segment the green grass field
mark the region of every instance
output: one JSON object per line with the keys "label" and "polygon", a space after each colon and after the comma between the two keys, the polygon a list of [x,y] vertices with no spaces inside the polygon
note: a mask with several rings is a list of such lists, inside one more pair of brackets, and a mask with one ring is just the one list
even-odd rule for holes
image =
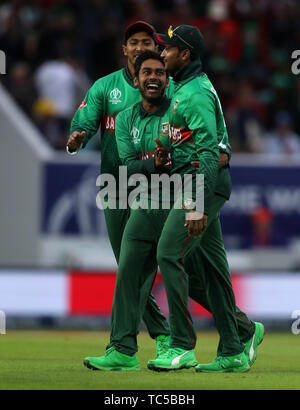
{"label": "green grass field", "polygon": [[[300,336],[296,336],[291,333],[267,333],[263,342],[259,348],[257,360],[249,372],[240,374],[206,374],[196,373],[193,369],[164,373],[157,373],[149,371],[146,366],[147,360],[154,357],[154,343],[145,332],[139,335],[139,346],[140,350],[138,354],[142,370],[138,372],[110,372],[92,371],[85,368],[82,363],[84,357],[102,355],[108,340],[109,334],[104,332],[54,331],[8,331],[7,335],[0,336],[0,390],[62,389],[71,390],[89,390],[93,389],[104,390],[173,390],[242,389],[300,389]],[[213,332],[199,332],[197,347],[195,351],[198,361],[203,363],[211,361],[214,357],[218,340],[217,334]]]}

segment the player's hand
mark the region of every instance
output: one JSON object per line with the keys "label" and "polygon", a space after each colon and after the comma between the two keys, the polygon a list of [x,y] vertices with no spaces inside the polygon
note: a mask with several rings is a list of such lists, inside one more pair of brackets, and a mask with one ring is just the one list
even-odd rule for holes
{"label": "player's hand", "polygon": [[207,224],[207,218],[208,218],[206,214],[203,214],[195,210],[191,210],[190,212],[186,214],[186,222],[184,226],[189,228],[188,229],[188,233],[189,237],[193,237],[196,238],[200,237],[206,228]]}
{"label": "player's hand", "polygon": [[[229,161],[229,157],[227,153],[220,153],[219,157],[219,161],[218,165],[219,169],[228,165]],[[191,163],[190,164],[195,167],[198,172],[199,168],[200,161],[191,161]]]}
{"label": "player's hand", "polygon": [[228,165],[229,161],[229,157],[227,153],[220,153],[219,158],[219,169]]}
{"label": "player's hand", "polygon": [[67,146],[69,150],[69,152],[75,152],[79,150],[80,146],[84,143],[86,136],[86,132],[84,131],[80,132],[76,131],[74,131],[69,138],[67,144]]}
{"label": "player's hand", "polygon": [[163,145],[161,141],[157,138],[155,138],[156,147],[155,148],[155,165],[156,167],[160,167],[164,165],[168,162],[168,151]]}

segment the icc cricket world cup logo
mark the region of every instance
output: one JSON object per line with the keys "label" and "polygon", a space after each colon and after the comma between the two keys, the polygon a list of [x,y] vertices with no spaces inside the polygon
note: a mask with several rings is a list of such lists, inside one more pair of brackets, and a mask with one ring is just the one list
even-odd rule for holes
{"label": "icc cricket world cup logo", "polygon": [[122,94],[121,92],[118,88],[114,88],[110,93],[110,101],[112,104],[116,104],[122,101],[120,99]]}

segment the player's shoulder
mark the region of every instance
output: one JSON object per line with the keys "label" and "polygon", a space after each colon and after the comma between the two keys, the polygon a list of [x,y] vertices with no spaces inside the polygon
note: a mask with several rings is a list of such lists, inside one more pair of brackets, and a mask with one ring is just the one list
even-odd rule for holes
{"label": "player's shoulder", "polygon": [[119,69],[119,70],[113,72],[96,80],[93,85],[92,87],[98,88],[99,87],[104,87],[109,86],[123,79],[123,69]]}
{"label": "player's shoulder", "polygon": [[216,95],[216,91],[212,83],[206,73],[201,73],[203,74],[196,78],[198,79],[197,80],[198,86],[200,91],[205,94],[206,93],[210,95],[211,95],[211,92],[214,95]]}
{"label": "player's shoulder", "polygon": [[123,120],[129,119],[134,116],[139,112],[140,106],[140,102],[136,102],[123,110],[119,113],[118,112],[117,118],[119,118]]}
{"label": "player's shoulder", "polygon": [[198,92],[202,90],[203,91],[209,90],[210,86],[212,85],[206,73],[202,72],[202,73],[196,76],[190,80],[187,84],[190,89],[193,89]]}
{"label": "player's shoulder", "polygon": [[189,90],[189,101],[192,102],[195,100],[202,99],[208,99],[212,101],[214,101],[217,95],[217,93],[211,82],[208,77],[205,73],[202,73],[202,74],[194,78],[189,84],[190,85]]}

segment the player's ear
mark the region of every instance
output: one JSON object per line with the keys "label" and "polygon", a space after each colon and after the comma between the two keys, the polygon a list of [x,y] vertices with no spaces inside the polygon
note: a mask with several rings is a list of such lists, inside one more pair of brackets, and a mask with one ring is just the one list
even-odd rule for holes
{"label": "player's ear", "polygon": [[138,87],[139,81],[138,83],[138,79],[135,75],[133,80],[134,82],[134,86],[137,87]]}
{"label": "player's ear", "polygon": [[167,77],[166,86],[166,88],[169,88],[169,77]]}
{"label": "player's ear", "polygon": [[186,49],[183,50],[181,55],[183,60],[185,61],[190,60],[190,54],[191,56],[190,50]]}
{"label": "player's ear", "polygon": [[127,56],[127,46],[126,45],[122,45],[123,52],[124,56]]}

